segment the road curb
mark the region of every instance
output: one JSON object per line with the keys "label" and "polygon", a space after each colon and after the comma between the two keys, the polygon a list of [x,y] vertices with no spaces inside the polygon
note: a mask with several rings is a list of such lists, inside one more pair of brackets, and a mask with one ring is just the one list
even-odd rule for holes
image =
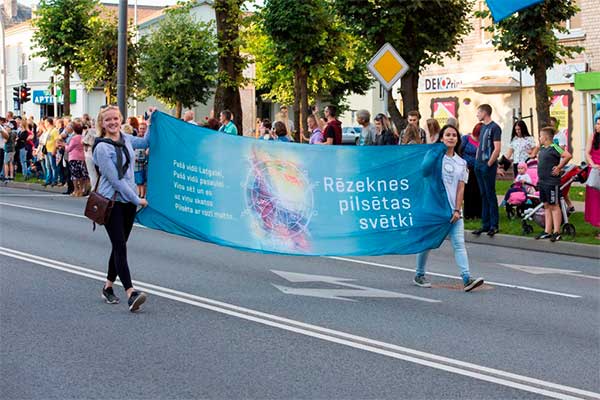
{"label": "road curb", "polygon": [[52,193],[61,194],[66,190],[66,186],[59,186],[61,187],[56,186],[52,187],[53,186],[46,186],[46,187],[42,185],[37,183],[17,182],[12,181],[11,183],[4,182],[4,186],[0,184],[0,187],[11,188],[24,189],[28,190],[48,192]]}
{"label": "road curb", "polygon": [[590,258],[595,259],[600,259],[600,246],[594,245],[561,241],[552,243],[548,239],[544,240],[537,240],[533,238],[502,234],[497,234],[493,237],[489,237],[485,233],[478,237],[474,235],[469,231],[465,231],[465,242],[472,243],[533,251]]}
{"label": "road curb", "polygon": [[[473,236],[469,231],[465,231],[465,242],[471,243],[518,249],[583,257],[595,259],[600,259],[600,246],[568,242],[563,241],[552,243],[548,240],[536,240],[532,238],[526,237],[502,234],[497,234],[492,238],[483,233],[480,237]],[[66,187],[45,187],[40,184],[35,183],[17,182],[10,182],[2,187],[14,188],[55,193],[63,193]]]}

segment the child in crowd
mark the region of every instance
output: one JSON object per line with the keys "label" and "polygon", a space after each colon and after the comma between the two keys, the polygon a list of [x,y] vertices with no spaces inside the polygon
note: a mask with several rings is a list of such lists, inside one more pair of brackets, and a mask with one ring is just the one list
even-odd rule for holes
{"label": "child in crowd", "polygon": [[509,201],[511,194],[521,192],[527,197],[528,189],[527,185],[532,185],[531,177],[527,173],[528,168],[526,162],[520,162],[517,167],[518,175],[515,177],[514,182],[510,189],[509,189],[505,195],[502,205],[503,206]]}
{"label": "child in crowd", "polygon": [[[145,198],[147,188],[146,183],[147,179],[148,159],[148,149],[139,148],[134,150],[135,157],[134,174],[134,179],[137,186],[138,192],[138,196],[141,198]],[[145,136],[145,130],[140,130],[138,133],[138,137],[142,137]]]}
{"label": "child in crowd", "polygon": [[[467,162],[454,151],[460,148],[461,137],[456,128],[450,125],[445,125],[439,133],[437,141],[445,144],[447,148],[442,164],[442,178],[450,206],[453,210],[450,221],[451,225],[449,236],[454,252],[455,260],[460,269],[463,282],[464,291],[469,292],[485,283],[482,278],[473,279],[470,274],[468,257],[464,239],[464,222],[462,218],[461,206],[463,202],[465,185],[468,180]],[[418,287],[431,287],[431,283],[425,277],[425,267],[429,253],[429,249],[417,255],[416,275],[413,281]]]}
{"label": "child in crowd", "polygon": [[560,206],[560,174],[563,168],[572,157],[570,153],[553,142],[555,131],[553,127],[545,127],[540,130],[540,149],[538,155],[538,184],[541,202],[544,204],[545,222],[545,230],[536,237],[536,239],[545,239],[549,238],[553,242],[560,240],[560,228],[562,220],[562,216]]}

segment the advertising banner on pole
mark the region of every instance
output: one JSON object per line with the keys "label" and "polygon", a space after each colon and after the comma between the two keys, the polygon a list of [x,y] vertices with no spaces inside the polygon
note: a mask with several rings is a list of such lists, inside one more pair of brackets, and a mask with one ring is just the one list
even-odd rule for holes
{"label": "advertising banner on pole", "polygon": [[438,247],[449,232],[451,211],[442,179],[442,161],[445,150],[444,144],[399,146],[320,146],[260,140],[223,134],[187,123],[159,112],[152,115],[148,176],[148,207],[137,214],[137,221],[148,227],[200,240],[250,251],[303,255],[356,255],[409,254]]}

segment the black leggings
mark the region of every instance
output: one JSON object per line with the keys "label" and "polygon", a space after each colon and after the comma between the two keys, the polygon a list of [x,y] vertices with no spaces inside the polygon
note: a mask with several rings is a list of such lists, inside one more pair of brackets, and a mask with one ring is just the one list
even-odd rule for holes
{"label": "black leggings", "polygon": [[124,203],[115,201],[109,220],[105,225],[106,230],[110,239],[112,245],[112,249],[109,261],[107,279],[113,283],[118,276],[126,290],[132,287],[131,279],[128,265],[126,244],[132,229],[136,212],[136,206],[131,203]]}

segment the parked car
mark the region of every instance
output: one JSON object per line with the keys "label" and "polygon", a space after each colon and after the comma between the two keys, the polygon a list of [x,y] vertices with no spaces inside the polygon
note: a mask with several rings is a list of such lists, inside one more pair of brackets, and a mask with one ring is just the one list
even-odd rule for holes
{"label": "parked car", "polygon": [[349,144],[358,145],[360,140],[360,136],[362,129],[361,127],[343,127],[342,130],[342,144]]}

